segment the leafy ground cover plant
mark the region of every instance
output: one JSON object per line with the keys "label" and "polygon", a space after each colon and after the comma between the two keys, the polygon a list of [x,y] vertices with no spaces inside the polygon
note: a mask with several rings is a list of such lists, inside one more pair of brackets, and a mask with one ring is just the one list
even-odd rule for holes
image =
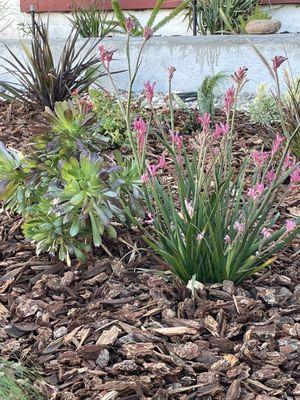
{"label": "leafy ground cover plant", "polygon": [[[264,148],[254,151],[252,155],[244,160],[238,171],[233,168],[234,163],[233,148],[236,101],[247,80],[247,68],[241,68],[233,75],[234,85],[227,90],[224,100],[224,121],[212,125],[210,113],[199,117],[201,130],[195,140],[188,145],[193,156],[190,156],[182,135],[174,129],[172,81],[176,68],[169,67],[169,92],[171,119],[172,123],[170,132],[166,133],[153,112],[152,117],[157,126],[161,142],[165,148],[157,163],[146,161],[145,150],[150,124],[141,118],[136,118],[132,124],[133,130],[130,134],[133,153],[140,172],[148,214],[147,222],[153,229],[144,230],[146,242],[170,265],[172,272],[187,284],[191,280],[205,282],[221,282],[226,279],[239,283],[272,263],[276,258],[276,253],[292,241],[299,230],[299,221],[289,219],[283,225],[279,220],[278,206],[280,202],[277,197],[282,183],[290,176],[290,186],[285,190],[296,190],[300,181],[299,166],[288,151],[293,137],[287,138],[277,135],[269,152]],[[155,85],[148,82],[145,85],[145,95],[151,105]],[[134,22],[127,19],[128,33],[128,41]],[[130,114],[125,112],[126,123],[129,131],[131,122]],[[139,58],[133,75],[129,65],[129,76],[135,76],[140,64]],[[103,62],[110,55],[102,48]],[[131,86],[129,86],[128,108],[130,111],[131,93]],[[245,172],[251,171],[250,178]],[[109,64],[105,65],[109,74]]]}
{"label": "leafy ground cover plant", "polygon": [[31,154],[25,156],[0,144],[0,198],[4,203],[4,207],[22,215],[24,219],[23,230],[26,238],[37,243],[37,253],[46,252],[53,254],[58,254],[61,260],[71,264],[71,257],[75,256],[79,260],[83,260],[92,246],[99,247],[102,242],[103,233],[116,238],[116,230],[113,223],[117,221],[124,222],[125,218],[120,201],[120,187],[123,183],[117,173],[118,168],[116,164],[99,156],[99,151],[104,143],[99,136],[91,126],[93,118],[90,114],[90,100],[86,98],[78,98],[76,93],[75,104],[65,102],[56,104],[54,113],[47,109],[46,113],[50,119],[52,128],[44,129],[35,137]]}
{"label": "leafy ground cover plant", "polygon": [[89,94],[90,92],[91,99],[93,103],[93,109],[97,117],[98,126],[98,130],[100,134],[108,138],[112,145],[121,145],[125,142],[126,138],[126,124],[117,101],[110,93],[102,90],[90,89]]}
{"label": "leafy ground cover plant", "polygon": [[36,381],[37,377],[37,373],[31,369],[27,368],[20,363],[14,362],[9,362],[4,360],[0,360],[0,396],[1,400],[29,400],[33,399],[40,400],[44,398],[39,391],[34,385]]}
{"label": "leafy ground cover plant", "polygon": [[4,69],[18,82],[15,84],[1,81],[0,84],[6,91],[1,97],[11,100],[15,98],[26,102],[33,103],[43,108],[47,106],[53,109],[56,102],[63,101],[71,97],[71,92],[76,91],[82,93],[86,92],[90,85],[101,76],[101,73],[97,73],[95,69],[99,62],[98,58],[91,54],[98,44],[98,41],[90,45],[85,43],[77,51],[76,44],[79,34],[78,32],[73,32],[67,39],[57,64],[55,63],[54,56],[51,49],[48,32],[48,26],[44,23],[35,21],[31,31],[32,37],[30,49],[25,42],[21,42],[26,61],[20,59],[6,46],[11,58],[1,58],[5,62]]}
{"label": "leafy ground cover plant", "polygon": [[[150,27],[153,32],[155,32],[167,24],[184,10],[188,4],[188,0],[184,1],[178,6],[172,10],[169,14],[156,24],[155,23],[156,18],[162,6],[168,0],[156,0],[156,2],[149,18],[146,25],[149,29]],[[121,8],[119,0],[111,0],[112,8],[115,16],[119,24],[119,26],[125,34],[127,33],[126,18],[124,13]],[[134,27],[131,31],[131,35],[136,36],[143,36],[144,31],[143,27],[137,18],[133,15],[129,14],[131,19],[134,21]]]}
{"label": "leafy ground cover plant", "polygon": [[[257,3],[257,0],[203,0],[198,0],[196,5],[198,25],[198,32],[205,35],[208,34],[233,33],[239,33],[240,31],[241,18],[245,19],[250,15]],[[187,10],[186,17],[189,21],[189,25],[192,26],[193,10],[192,1],[190,1]]]}
{"label": "leafy ground cover plant", "polygon": [[99,37],[104,37],[116,31],[117,29],[118,23],[113,21],[109,19],[109,15],[107,11],[103,7],[103,2],[96,0],[92,2],[80,1],[73,1],[72,8],[71,17],[67,17],[75,30],[79,32],[80,36],[84,38]]}

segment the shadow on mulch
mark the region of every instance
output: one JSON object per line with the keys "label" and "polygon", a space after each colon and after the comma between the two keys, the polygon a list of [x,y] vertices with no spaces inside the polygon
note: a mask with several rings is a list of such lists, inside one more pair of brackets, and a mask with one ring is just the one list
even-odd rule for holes
{"label": "shadow on mulch", "polygon": [[[50,386],[48,391],[52,399],[72,400],[105,399],[160,399],[206,399],[245,400],[300,399],[300,263],[296,251],[300,246],[296,243],[279,256],[273,268],[237,287],[231,282],[201,286],[193,299],[189,290],[169,277],[161,260],[139,248],[144,247],[137,233],[121,232],[118,240],[108,243],[111,256],[101,251],[84,265],[77,263],[71,268],[48,256],[35,257],[35,247],[25,241],[20,232],[21,220],[3,211],[0,215],[0,329],[1,357],[16,357],[26,360],[40,368]],[[11,111],[1,104],[0,140],[20,149],[30,137],[30,127],[40,113],[15,105]],[[238,129],[241,133],[236,146],[240,156],[256,145],[260,146],[268,138],[259,136],[257,127],[245,123],[242,116]],[[299,195],[284,201],[282,213],[299,212]]]}

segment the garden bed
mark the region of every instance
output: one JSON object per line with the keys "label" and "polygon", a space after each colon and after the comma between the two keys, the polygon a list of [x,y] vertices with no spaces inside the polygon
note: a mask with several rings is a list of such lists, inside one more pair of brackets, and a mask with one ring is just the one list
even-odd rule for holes
{"label": "garden bed", "polygon": [[[227,282],[211,285],[200,285],[193,298],[190,290],[169,276],[166,265],[145,248],[138,231],[120,231],[117,239],[107,243],[84,264],[76,263],[71,267],[50,256],[35,257],[35,247],[25,241],[20,231],[21,219],[2,212],[0,216],[0,325],[1,357],[15,357],[40,368],[46,379],[53,399],[73,400],[86,399],[226,399],[263,400],[300,398],[300,332],[300,295],[299,242],[295,243],[277,258],[271,270],[266,270],[240,286]],[[40,120],[40,113],[19,105],[1,104],[0,140],[21,149],[28,145],[36,123]],[[235,143],[235,155],[241,159],[254,148],[270,141],[270,132],[249,124],[242,113],[237,120],[238,139]],[[299,192],[283,200],[280,210],[283,215],[299,215]],[[151,138],[151,157],[155,157],[156,140]]]}

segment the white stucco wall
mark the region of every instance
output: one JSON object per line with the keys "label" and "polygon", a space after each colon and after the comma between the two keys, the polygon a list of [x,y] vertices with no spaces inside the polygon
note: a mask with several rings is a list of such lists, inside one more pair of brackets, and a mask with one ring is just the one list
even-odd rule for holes
{"label": "white stucco wall", "polygon": [[[7,3],[8,7],[5,19],[0,19],[0,29],[8,23],[8,27],[4,32],[0,32],[0,39],[17,39],[19,35],[22,35],[21,25],[30,22],[30,17],[26,14],[19,12],[19,0],[0,0],[0,3]],[[275,19],[279,19],[282,23],[282,32],[287,31],[294,33],[300,32],[300,6],[287,5],[281,6],[265,7]],[[43,14],[43,18],[50,20],[50,36],[55,39],[65,38],[71,30],[70,24],[66,17],[63,13],[52,13],[48,14]],[[186,21],[183,21],[183,16],[179,16],[162,28],[158,33],[162,35],[191,35],[191,33],[188,29]],[[137,12],[133,12],[143,24],[146,22],[150,12],[148,11],[141,11]],[[167,10],[162,10],[159,17],[162,18],[169,13]]]}

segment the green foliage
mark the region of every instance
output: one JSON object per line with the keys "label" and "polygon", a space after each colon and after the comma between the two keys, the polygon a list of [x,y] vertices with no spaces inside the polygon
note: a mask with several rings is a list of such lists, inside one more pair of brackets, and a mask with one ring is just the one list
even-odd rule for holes
{"label": "green foliage", "polygon": [[70,265],[73,255],[79,260],[84,260],[86,254],[93,246],[97,247],[101,245],[103,235],[116,237],[115,223],[125,223],[125,218],[121,200],[129,205],[137,190],[131,183],[130,174],[124,174],[120,168],[110,160],[101,159],[98,154],[104,142],[92,126],[93,116],[86,108],[86,101],[76,97],[73,104],[69,102],[57,103],[54,108],[54,112],[47,110],[47,115],[52,126],[45,127],[42,132],[34,137],[33,152],[26,157],[14,151],[6,149],[4,145],[0,144],[1,199],[7,209],[11,209],[21,214],[24,220],[23,231],[26,238],[37,243],[37,253],[46,252],[56,254]]}
{"label": "green foliage", "polygon": [[[146,26],[152,28],[153,32],[155,32],[167,24],[184,10],[188,4],[189,0],[183,1],[180,5],[175,8],[165,17],[161,21],[156,24],[155,23],[156,18],[162,6],[168,0],[156,0],[156,3],[146,24]],[[119,0],[111,0],[112,7],[115,17],[119,23],[119,27],[121,28],[124,33],[127,33],[126,26],[126,18],[124,13],[121,8]],[[129,15],[135,23],[135,27],[131,33],[134,36],[143,36],[143,32],[144,28],[137,18],[134,15],[130,14]]]}
{"label": "green foliage", "polygon": [[276,122],[280,121],[278,110],[274,97],[267,89],[266,84],[260,84],[257,90],[257,92],[249,107],[250,118],[253,123],[258,123],[270,125]]}
{"label": "green foliage", "polygon": [[198,91],[197,96],[197,104],[200,115],[207,113],[210,113],[214,117],[215,109],[215,102],[216,90],[220,89],[221,85],[223,85],[226,81],[227,75],[222,72],[220,72],[212,76],[207,76],[204,80],[201,86]]}
{"label": "green foliage", "polygon": [[[256,150],[251,157],[246,157],[238,168],[233,149],[237,98],[247,80],[247,68],[241,68],[232,75],[236,86],[227,89],[224,101],[225,119],[220,123],[213,125],[209,113],[198,118],[202,125],[202,132],[185,146],[184,137],[175,129],[174,98],[172,91],[172,80],[175,69],[169,68],[169,103],[171,130],[167,130],[155,111],[151,115],[151,120],[147,123],[141,118],[136,118],[133,124],[134,134],[130,142],[139,174],[143,183],[144,198],[149,218],[146,223],[152,225],[152,229],[146,229],[125,205],[128,216],[144,230],[145,239],[155,251],[159,255],[168,263],[173,273],[185,283],[198,281],[205,282],[219,282],[230,280],[239,283],[271,264],[276,258],[276,254],[293,240],[300,230],[300,220],[288,220],[283,227],[279,219],[277,197],[280,186],[290,176],[291,183],[288,189],[293,190],[298,178],[299,167],[288,154],[292,137],[283,146],[284,138],[277,135],[270,152]],[[163,149],[158,161],[147,161],[146,143],[152,122],[156,127],[155,132],[162,145]],[[136,74],[130,79],[127,103],[127,110],[131,111],[132,99],[132,88]],[[145,87],[147,101],[152,105],[153,89],[149,82]],[[124,114],[128,131],[132,125],[132,117],[130,112]],[[127,54],[130,77],[131,73],[130,54]],[[138,71],[140,63],[139,58],[134,68]],[[119,106],[123,111],[123,105],[120,100]],[[281,58],[277,58],[276,63],[282,62]],[[130,48],[130,36],[127,47]]]}
{"label": "green foliage", "polygon": [[108,139],[98,133],[95,128],[96,118],[94,114],[86,113],[90,101],[78,98],[74,99],[75,103],[71,101],[59,102],[55,104],[53,112],[48,108],[46,108],[44,115],[52,126],[51,130],[46,126],[42,128],[42,132],[35,138],[37,151],[41,159],[45,160],[46,165],[52,168],[57,165],[58,160],[63,159],[67,159],[73,155],[78,154],[78,149],[86,149],[92,152],[97,152],[101,146],[107,143]]}
{"label": "green foliage", "polygon": [[39,375],[34,371],[26,367],[20,363],[15,362],[11,362],[0,360],[0,396],[1,400],[33,400],[31,399],[39,400],[43,399],[43,397],[34,385]]}
{"label": "green foliage", "polygon": [[80,0],[81,1],[74,1],[72,5],[72,10],[71,17],[68,18],[72,25],[75,30],[79,32],[80,36],[84,38],[99,37],[103,38],[109,34],[115,32],[118,24],[112,20],[108,20],[108,12],[102,8],[98,1],[91,2],[93,3]]}
{"label": "green foliage", "polygon": [[239,17],[239,21],[240,31],[242,33],[246,33],[246,25],[250,22],[256,20],[264,20],[269,19],[272,17],[266,12],[261,10],[260,5],[258,4],[256,4],[255,8],[247,18],[245,18],[242,16]]}
{"label": "green foliage", "polygon": [[76,51],[76,44],[79,33],[71,33],[66,42],[57,64],[55,64],[54,59],[49,40],[48,31],[48,26],[43,23],[39,23],[35,22],[32,32],[32,38],[30,48],[25,42],[21,42],[26,61],[20,59],[6,46],[11,58],[2,58],[5,62],[4,69],[15,78],[18,83],[14,84],[0,81],[0,85],[6,90],[2,97],[10,100],[14,98],[43,107],[47,106],[53,109],[56,102],[65,100],[71,97],[71,93],[76,89],[79,93],[86,92],[89,87],[101,74],[95,74],[95,68],[98,63],[98,58],[92,54],[100,41],[97,41],[91,45],[86,43]]}
{"label": "green foliage", "polygon": [[8,206],[13,209],[17,203],[18,192],[18,188],[23,179],[24,174],[21,169],[22,161],[22,155],[18,152],[11,149],[7,149],[0,141],[0,178],[1,176],[0,185],[0,200],[5,200]]}
{"label": "green foliage", "polygon": [[[251,12],[258,2],[258,0],[197,0],[197,12],[198,32],[205,35],[208,34],[233,33],[240,33],[240,24],[241,18],[247,18],[251,13]],[[192,26],[193,10],[192,2],[190,0],[188,10],[187,8],[186,18],[188,18],[190,27]]]}
{"label": "green foliage", "polygon": [[122,113],[116,100],[112,95],[105,91],[93,89],[91,89],[90,94],[94,107],[93,109],[96,115],[97,121],[97,131],[102,135],[107,138],[112,145],[121,145],[125,143],[126,137],[126,124],[123,117]]}
{"label": "green foliage", "polygon": [[[254,168],[251,158],[245,159],[237,174],[231,166],[235,161],[231,154],[230,135],[224,138],[219,145],[220,153],[213,157],[212,152],[216,145],[212,140],[213,130],[206,134],[202,132],[201,143],[196,141],[192,158],[187,153],[186,149],[178,150],[164,138],[160,138],[170,154],[176,174],[167,177],[156,175],[146,187],[147,193],[147,206],[153,220],[153,235],[146,231],[146,240],[153,248],[170,266],[173,273],[187,284],[193,278],[201,282],[220,282],[230,280],[239,283],[273,262],[276,253],[287,245],[300,230],[298,220],[298,228],[290,232],[283,226],[276,226],[279,217],[274,200],[278,188],[286,179],[292,170],[281,170],[286,154],[286,147],[281,152],[281,160],[279,166],[271,159],[265,162],[262,170]],[[252,186],[262,185],[262,192],[256,199],[251,198],[246,186],[246,171],[252,171]],[[273,168],[277,171],[273,182],[269,185],[266,179],[267,171]],[[172,181],[176,190],[165,185],[164,180]],[[178,163],[178,157],[183,157],[182,163]],[[207,168],[208,160],[212,160]]]}
{"label": "green foliage", "polygon": [[[36,242],[38,254],[42,252],[58,253],[60,259],[70,265],[71,261],[70,255],[74,254],[78,260],[83,260],[85,252],[89,250],[91,244],[97,247],[101,245],[102,241],[101,237],[105,232],[112,237],[116,237],[116,230],[110,222],[114,215],[120,220],[124,219],[117,193],[111,189],[109,180],[110,176],[109,170],[104,169],[103,161],[95,156],[81,154],[79,160],[73,157],[69,161],[61,162],[59,179],[53,182],[45,194],[46,199],[42,198],[41,201],[26,210],[27,216],[23,229],[26,238]],[[89,237],[92,236],[92,243]]]}

